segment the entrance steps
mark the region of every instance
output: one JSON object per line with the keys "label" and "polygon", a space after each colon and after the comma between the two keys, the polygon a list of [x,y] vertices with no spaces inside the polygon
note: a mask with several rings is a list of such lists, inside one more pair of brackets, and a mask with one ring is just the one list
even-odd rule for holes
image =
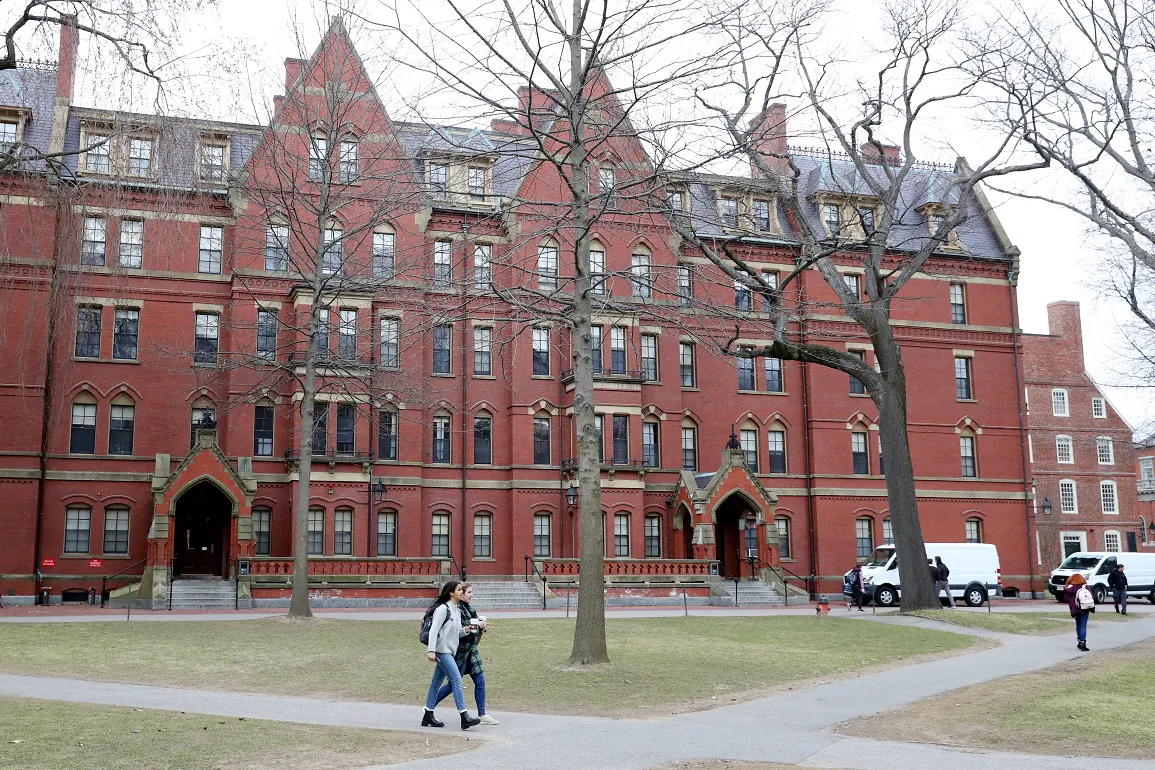
{"label": "entrance steps", "polygon": [[761,580],[740,580],[736,589],[734,580],[719,579],[713,584],[712,599],[712,604],[723,606],[780,606],[786,603],[785,598],[773,588]]}
{"label": "entrance steps", "polygon": [[470,581],[474,591],[474,597],[471,605],[475,610],[516,609],[542,609],[541,592],[534,584],[518,580],[484,582]]}
{"label": "entrance steps", "polygon": [[223,580],[218,577],[176,577],[172,584],[172,609],[236,609],[236,585],[234,580]]}

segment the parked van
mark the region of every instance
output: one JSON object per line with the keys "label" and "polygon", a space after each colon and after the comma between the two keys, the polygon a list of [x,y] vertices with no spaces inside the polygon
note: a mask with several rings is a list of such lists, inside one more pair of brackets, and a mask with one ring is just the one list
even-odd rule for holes
{"label": "parked van", "polygon": [[1058,601],[1065,601],[1063,590],[1067,579],[1077,572],[1085,577],[1096,603],[1103,603],[1111,593],[1107,578],[1120,562],[1124,564],[1124,570],[1128,580],[1128,596],[1143,597],[1155,604],[1155,553],[1117,552],[1077,552],[1070,555],[1051,573],[1047,588]]}
{"label": "parked van", "polygon": [[[925,543],[927,558],[940,557],[950,571],[948,580],[952,596],[973,607],[981,606],[991,595],[1002,596],[1000,561],[994,544],[972,543]],[[894,545],[884,545],[877,548],[862,569],[866,595],[878,606],[889,607],[898,603],[901,592],[900,571]],[[925,571],[926,563],[917,567]]]}

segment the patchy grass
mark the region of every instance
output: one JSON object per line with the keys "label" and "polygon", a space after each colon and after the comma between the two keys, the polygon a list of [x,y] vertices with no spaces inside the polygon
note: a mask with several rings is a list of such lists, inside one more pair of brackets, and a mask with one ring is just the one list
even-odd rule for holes
{"label": "patchy grass", "polygon": [[1150,734],[1155,715],[1155,639],[1128,647],[1084,656],[1044,670],[1013,676],[923,700],[904,708],[845,723],[837,728],[842,732],[865,737],[1062,756],[1095,756],[1140,759],[1155,759],[1155,745]]}
{"label": "patchy grass", "polygon": [[[959,634],[840,619],[792,616],[762,617],[609,619],[606,628],[612,663],[577,671],[563,665],[572,645],[573,621],[559,619],[497,620],[483,641],[489,709],[546,713],[610,714],[668,713],[720,705],[719,701],[749,697],[788,682],[828,676],[923,656],[950,654],[976,643],[973,638]],[[423,701],[432,670],[413,621],[269,620],[212,622],[0,624],[0,671],[207,689],[232,690],[418,704]]]}
{"label": "patchy grass", "polygon": [[175,770],[272,770],[276,769],[339,770],[434,757],[474,748],[469,742],[450,736],[429,742],[428,736],[394,731],[330,727],[28,699],[0,697],[0,723],[3,727],[0,743],[0,766],[9,770],[136,770],[141,768]]}
{"label": "patchy grass", "polygon": [[1054,634],[1073,630],[1073,622],[1068,613],[992,613],[945,609],[912,612],[911,615],[961,626],[1011,634],[1044,635]]}

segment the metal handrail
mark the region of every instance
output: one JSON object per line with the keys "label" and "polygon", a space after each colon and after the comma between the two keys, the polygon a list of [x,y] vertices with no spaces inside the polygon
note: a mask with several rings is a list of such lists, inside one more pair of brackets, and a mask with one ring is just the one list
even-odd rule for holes
{"label": "metal handrail", "polygon": [[[760,565],[778,574],[779,579],[783,582],[786,605],[790,604],[789,603],[788,579],[794,579],[805,584],[809,600],[813,593],[810,588],[810,584],[814,576],[801,576],[784,567],[771,565],[763,560],[759,557],[755,557],[746,559],[754,564]],[[788,574],[790,578],[786,577]]]}
{"label": "metal handrail", "polygon": [[[373,452],[368,450],[340,451],[327,448],[327,449],[319,451],[314,449],[311,455],[314,460],[321,460],[330,459],[350,461],[367,460],[373,460]],[[300,450],[295,448],[285,450],[284,455],[286,460],[300,459]]]}
{"label": "metal handrail", "polygon": [[466,567],[458,565],[452,554],[448,554],[447,557],[438,557],[441,558],[448,558],[454,569],[460,576],[462,581],[467,581],[467,576]]}
{"label": "metal handrail", "polygon": [[107,604],[107,582],[118,577],[131,570],[147,562],[147,557],[111,575],[102,576],[101,597],[100,605],[103,609]]}
{"label": "metal handrail", "polygon": [[[605,459],[599,459],[599,470],[608,470],[620,468],[656,468],[656,465],[647,465],[645,459],[637,459],[615,460],[613,458]],[[561,470],[566,471],[572,471],[577,469],[579,460],[576,458],[563,458],[560,463]]]}
{"label": "metal handrail", "polygon": [[[645,369],[634,369],[630,370],[614,371],[610,369],[604,368],[593,372],[593,378],[596,380],[635,380],[644,382],[648,381]],[[571,368],[561,371],[560,378],[563,383],[574,378],[574,369]]]}
{"label": "metal handrail", "polygon": [[234,609],[239,611],[239,558],[234,558],[232,561],[232,572],[234,583]]}
{"label": "metal handrail", "polygon": [[170,612],[172,608],[173,586],[174,582],[175,555],[170,558],[168,566],[168,597],[167,608]]}
{"label": "metal handrail", "polygon": [[525,576],[525,582],[529,582],[529,575],[531,571],[543,582],[542,602],[542,610],[547,609],[548,582],[546,577],[539,569],[532,557],[527,554],[524,556],[526,564]]}

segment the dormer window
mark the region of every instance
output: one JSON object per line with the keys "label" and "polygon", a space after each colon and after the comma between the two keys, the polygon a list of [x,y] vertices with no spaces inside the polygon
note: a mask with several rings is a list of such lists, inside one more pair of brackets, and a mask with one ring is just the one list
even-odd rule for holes
{"label": "dormer window", "polygon": [[858,209],[858,214],[862,230],[865,237],[868,237],[874,233],[875,229],[875,213],[873,208],[860,206]]}
{"label": "dormer window", "polygon": [[89,147],[85,154],[85,170],[90,173],[110,174],[110,157],[109,136],[101,134],[88,134],[84,143]]}
{"label": "dormer window", "polygon": [[723,223],[726,227],[735,228],[739,227],[739,210],[737,198],[731,197],[722,197],[722,219]]}
{"label": "dormer window", "polygon": [[229,141],[227,136],[211,134],[205,134],[197,137],[199,164],[198,174],[201,180],[207,182],[223,182],[228,175]]}
{"label": "dormer window", "polygon": [[753,220],[757,229],[765,231],[771,229],[770,220],[770,203],[766,200],[754,200],[752,206]]}
{"label": "dormer window", "polygon": [[467,173],[467,177],[468,193],[471,199],[478,200],[484,200],[486,193],[486,169],[482,167],[469,166]]}
{"label": "dormer window", "polygon": [[822,206],[822,216],[823,222],[828,234],[834,236],[838,235],[841,228],[841,214],[839,205],[831,203],[827,203]]}
{"label": "dormer window", "polygon": [[129,137],[128,175],[138,177],[152,177],[153,164],[153,148],[154,140],[150,137]]}
{"label": "dormer window", "polygon": [[[927,217],[928,233],[932,238],[937,236],[945,221],[947,212],[943,211],[938,205],[929,204],[920,209]],[[959,250],[964,248],[955,231],[951,229],[941,235],[942,240],[940,248],[947,249]]]}
{"label": "dormer window", "polygon": [[4,120],[0,122],[0,152],[7,154],[11,154],[13,147],[17,143],[18,129],[18,123],[15,121]]}
{"label": "dormer window", "polygon": [[437,198],[444,198],[448,190],[448,165],[439,163],[429,164],[429,188],[432,195]]}

